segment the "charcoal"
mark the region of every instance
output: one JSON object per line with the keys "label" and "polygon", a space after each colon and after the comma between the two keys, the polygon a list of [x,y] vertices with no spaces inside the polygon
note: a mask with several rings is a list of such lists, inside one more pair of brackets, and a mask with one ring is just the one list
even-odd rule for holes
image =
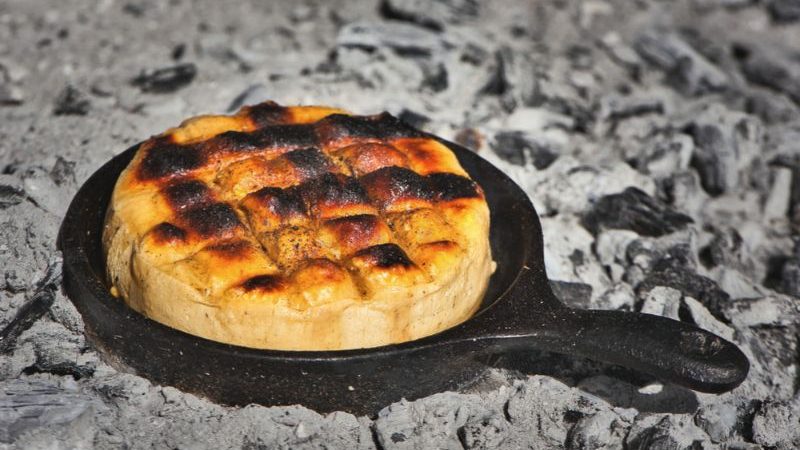
{"label": "charcoal", "polygon": [[411,126],[420,129],[424,127],[431,119],[423,114],[418,113],[407,109],[403,109],[399,115],[399,119]]}
{"label": "charcoal", "polygon": [[389,48],[404,56],[415,57],[427,57],[441,50],[443,43],[439,35],[427,29],[413,25],[399,22],[355,22],[345,26],[339,31],[336,41],[338,46],[348,48],[358,48],[372,50],[379,48]]}
{"label": "charcoal", "polygon": [[797,425],[800,421],[800,399],[796,398],[789,402],[778,401],[766,401],[759,409],[754,418],[752,429],[753,441],[766,447],[782,449],[794,449],[800,447],[800,429]]}
{"label": "charcoal", "polygon": [[7,208],[7,207],[21,203],[26,197],[26,195],[21,182],[15,177],[11,175],[6,175],[0,174],[0,210]]}
{"label": "charcoal", "polygon": [[681,292],[684,296],[688,296],[698,300],[718,319],[724,319],[723,311],[730,301],[730,296],[720,288],[716,282],[709,278],[705,277],[690,269],[669,259],[664,259],[655,263],[652,270],[641,283],[636,286],[636,290],[640,297],[656,287],[661,286],[673,288]]}
{"label": "charcoal", "polygon": [[621,193],[604,196],[597,201],[588,213],[584,215],[583,222],[584,226],[595,235],[602,229],[628,229],[644,236],[661,236],[685,228],[687,224],[692,223],[692,218],[674,210],[662,202],[648,195],[640,189],[630,186]]}
{"label": "charcoal", "polygon": [[248,86],[248,87],[233,99],[227,109],[227,111],[231,113],[237,111],[244,106],[257,104],[266,101],[270,99],[270,93],[264,85],[259,83]]}
{"label": "charcoal", "polygon": [[66,184],[75,182],[75,162],[66,160],[62,156],[58,155],[56,158],[56,162],[50,172],[50,178],[54,181],[56,185],[61,186]]}
{"label": "charcoal", "polygon": [[588,284],[584,283],[568,282],[564,281],[550,280],[549,284],[555,296],[565,304],[571,307],[583,309],[587,309],[590,305],[592,290],[592,286]]}
{"label": "charcoal", "polygon": [[491,147],[500,158],[510,163],[518,165],[524,165],[529,163],[539,170],[544,170],[554,162],[558,155],[545,146],[529,137],[524,133],[516,131],[500,132],[495,135],[494,139],[490,144]]}
{"label": "charcoal", "polygon": [[442,64],[437,64],[432,67],[428,65],[423,65],[424,77],[420,87],[434,92],[441,92],[447,89],[449,85],[447,68]]}
{"label": "charcoal", "polygon": [[603,99],[602,106],[602,117],[607,120],[612,121],[617,121],[648,114],[664,114],[664,104],[658,99],[651,99],[647,98],[639,99],[629,99],[614,97],[609,97]]}
{"label": "charcoal", "polygon": [[694,424],[690,417],[677,415],[649,415],[641,418],[633,425],[625,440],[626,448],[632,450],[669,450],[691,448],[710,448],[710,439],[702,430]]}
{"label": "charcoal", "polygon": [[677,88],[690,95],[699,95],[723,90],[727,88],[729,83],[728,76],[678,35],[674,33],[647,32],[639,36],[635,44],[635,48],[638,53],[656,67],[664,71],[668,78]]}
{"label": "charcoal", "polygon": [[18,106],[23,104],[25,99],[25,95],[23,91],[20,87],[13,85],[9,83],[5,83],[0,79],[0,106]]}
{"label": "charcoal", "polygon": [[173,66],[151,70],[143,71],[135,78],[131,82],[131,84],[138,87],[144,92],[164,94],[176,91],[187,86],[193,81],[197,74],[197,66],[193,63],[184,63]]}
{"label": "charcoal", "polygon": [[779,23],[788,23],[800,20],[800,1],[796,0],[770,0],[767,4],[767,8],[773,20]]}
{"label": "charcoal", "polygon": [[[51,446],[43,444],[57,442],[62,439],[70,441],[75,448],[91,448],[94,429],[94,414],[106,408],[101,403],[86,393],[82,392],[75,386],[63,386],[56,382],[41,380],[19,380],[11,381],[4,384],[0,404],[0,439],[3,444],[20,444],[20,448],[43,448]],[[28,445],[21,444],[24,440],[28,440]]]}
{"label": "charcoal", "polygon": [[460,440],[465,449],[489,449],[500,448],[505,441],[509,424],[504,418],[496,416],[484,418],[466,423],[458,432]]}
{"label": "charcoal", "polygon": [[713,442],[717,443],[729,441],[734,434],[741,431],[738,428],[740,423],[736,406],[726,403],[716,403],[700,408],[695,415],[695,423],[707,433]]}
{"label": "charcoal", "polygon": [[742,71],[749,82],[766,87],[782,93],[792,99],[795,103],[800,104],[800,69],[797,63],[792,64],[790,56],[781,54],[775,50],[768,50],[756,49],[747,55],[741,65]]}
{"label": "charcoal", "polygon": [[87,96],[76,88],[70,85],[65,88],[59,95],[56,100],[53,112],[54,115],[79,115],[84,116],[91,110],[91,103]]}
{"label": "charcoal", "polygon": [[409,1],[399,0],[382,0],[380,7],[380,11],[383,17],[394,20],[407,21],[440,32],[446,24],[459,23],[478,17],[480,8],[480,2],[473,0],[446,0],[442,1],[424,0],[413,0]]}

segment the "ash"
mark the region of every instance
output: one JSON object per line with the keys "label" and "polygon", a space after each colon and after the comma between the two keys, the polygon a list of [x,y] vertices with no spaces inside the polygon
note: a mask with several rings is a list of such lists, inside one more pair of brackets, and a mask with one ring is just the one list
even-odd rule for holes
{"label": "ash", "polygon": [[[800,4],[795,0],[694,0],[677,2],[604,0],[479,3],[473,0],[240,2],[32,0],[0,3],[0,330],[0,448],[336,448],[349,449],[464,448],[791,449],[800,446],[799,350],[800,282]],[[507,172],[528,192],[543,221],[548,273],[561,299],[575,307],[642,311],[691,322],[736,342],[752,361],[751,375],[737,390],[719,396],[696,393],[617,367],[537,352],[498,355],[494,367],[467,389],[391,404],[371,419],[342,412],[322,415],[301,406],[229,408],[116,370],[102,360],[84,336],[82,319],[60,288],[61,264],[54,240],[66,207],[80,184],[107,159],[134,143],[196,114],[229,111],[267,98],[286,104],[332,104],[363,114],[387,110],[417,126],[469,147]]]}

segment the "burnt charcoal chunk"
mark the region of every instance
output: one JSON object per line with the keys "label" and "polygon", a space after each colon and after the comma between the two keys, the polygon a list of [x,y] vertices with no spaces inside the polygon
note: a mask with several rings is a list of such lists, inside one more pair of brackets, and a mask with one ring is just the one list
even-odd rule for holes
{"label": "burnt charcoal chunk", "polygon": [[53,112],[54,115],[87,115],[91,107],[91,104],[88,98],[80,91],[72,86],[67,86],[60,94],[56,100]]}
{"label": "burnt charcoal chunk", "polygon": [[780,291],[800,299],[800,260],[790,260],[782,267]]}
{"label": "burnt charcoal chunk", "polygon": [[270,292],[279,289],[285,285],[285,280],[277,275],[260,275],[249,278],[241,284],[245,291],[253,291],[255,290],[263,292]]}
{"label": "burnt charcoal chunk", "polygon": [[399,117],[401,121],[413,127],[417,128],[421,128],[430,122],[430,118],[424,115],[404,108]]}
{"label": "burnt charcoal chunk", "polygon": [[295,150],[285,154],[284,157],[289,160],[298,172],[302,179],[308,179],[317,177],[329,171],[330,165],[326,156],[319,150],[315,148],[307,148],[305,149]]}
{"label": "burnt charcoal chunk", "polygon": [[470,179],[459,175],[448,173],[434,173],[427,177],[433,192],[434,199],[437,201],[447,201],[462,198],[468,198],[479,197],[481,194],[480,188],[477,183]]}
{"label": "burnt charcoal chunk", "polygon": [[441,92],[447,89],[449,85],[449,76],[446,68],[443,64],[439,64],[433,67],[423,66],[424,77],[420,87],[423,89],[429,89],[434,92]]}
{"label": "burnt charcoal chunk", "polygon": [[554,295],[565,304],[571,307],[584,309],[589,308],[592,291],[591,285],[583,283],[550,280],[549,283]]}
{"label": "burnt charcoal chunk", "polygon": [[543,145],[526,137],[523,133],[515,131],[513,132],[501,132],[496,134],[494,139],[489,145],[500,158],[510,163],[517,165],[524,165],[528,162],[532,163],[537,169],[542,170],[550,166],[559,156]]}
{"label": "burnt charcoal chunk", "polygon": [[288,109],[272,101],[268,101],[256,105],[250,106],[246,108],[246,114],[256,126],[263,127],[287,122],[289,118]]}
{"label": "burnt charcoal chunk", "polygon": [[722,320],[725,318],[723,312],[731,297],[714,281],[697,273],[682,262],[680,258],[663,258],[653,265],[652,271],[648,275],[636,288],[637,293],[641,297],[654,288],[658,286],[670,287],[681,291],[683,295],[696,299],[706,306],[713,315]]}
{"label": "burnt charcoal chunk", "polygon": [[743,59],[741,66],[742,71],[748,81],[774,90],[782,93],[786,95],[796,103],[800,103],[800,78],[798,75],[799,70],[792,66],[790,57],[781,54],[776,52],[767,52],[759,51],[752,54],[747,54]]}
{"label": "burnt charcoal chunk", "polygon": [[144,71],[138,76],[131,81],[131,84],[140,88],[143,92],[160,93],[169,93],[180,89],[190,84],[197,74],[197,69],[194,63],[185,63],[177,65],[149,71]]}
{"label": "burnt charcoal chunk", "polygon": [[139,169],[139,177],[142,179],[155,179],[173,175],[182,174],[199,167],[205,163],[205,157],[195,145],[182,145],[171,142],[169,138],[159,138],[154,141],[143,159]]}
{"label": "burnt charcoal chunk", "polygon": [[384,113],[373,116],[351,116],[340,114],[333,114],[319,121],[317,125],[317,131],[322,142],[334,141],[338,139],[364,137],[378,139],[389,139],[407,137],[422,137],[423,133],[411,127],[388,113]]}
{"label": "burnt charcoal chunk", "polygon": [[15,205],[21,203],[26,198],[26,194],[23,188],[22,182],[14,177],[9,175],[0,175],[0,209]]}
{"label": "burnt charcoal chunk", "polygon": [[800,20],[800,1],[796,0],[771,0],[768,4],[768,10],[774,22],[785,23],[794,22]]}
{"label": "burnt charcoal chunk", "polygon": [[637,188],[630,187],[621,193],[609,195],[601,198],[583,218],[583,226],[596,235],[601,229],[628,229],[644,236],[658,237],[682,229],[688,224],[693,222],[691,217],[675,211],[659,200],[653,198]]}
{"label": "burnt charcoal chunk", "polygon": [[228,204],[222,203],[213,203],[184,211],[181,216],[189,228],[195,231],[203,237],[220,236],[240,226],[240,223],[234,211]]}
{"label": "burnt charcoal chunk", "polygon": [[423,177],[411,170],[395,166],[389,166],[377,170],[362,177],[361,181],[365,187],[370,196],[385,205],[390,204],[397,200],[408,199],[420,199],[427,200],[433,197],[430,187],[425,177]]}
{"label": "burnt charcoal chunk", "polygon": [[409,268],[413,266],[413,262],[408,257],[404,251],[395,244],[390,243],[386,244],[382,244],[366,248],[356,253],[354,257],[365,258],[371,262],[374,266],[382,268],[401,267]]}
{"label": "burnt charcoal chunk", "polygon": [[211,199],[209,188],[201,181],[197,180],[191,180],[172,184],[163,190],[168,201],[173,208],[177,210],[181,210],[186,208],[193,207],[201,203],[205,203]]}
{"label": "burnt charcoal chunk", "polygon": [[689,95],[701,95],[726,89],[729,83],[728,75],[709,60],[680,35],[676,33],[664,33],[650,31],[638,37],[635,43],[635,50],[653,65],[665,72],[668,81],[680,90]]}
{"label": "burnt charcoal chunk", "polygon": [[446,24],[458,23],[477,17],[479,13],[479,3],[475,0],[417,0],[413,1],[391,0],[382,0],[380,7],[380,13],[385,19],[409,22],[434,31],[442,31]]}
{"label": "burnt charcoal chunk", "polygon": [[726,170],[734,170],[734,168],[729,168],[722,157],[726,152],[726,143],[722,132],[718,127],[709,125],[691,127],[688,131],[694,138],[696,149],[692,156],[691,165],[698,171],[703,189],[712,196],[719,196],[727,190]]}

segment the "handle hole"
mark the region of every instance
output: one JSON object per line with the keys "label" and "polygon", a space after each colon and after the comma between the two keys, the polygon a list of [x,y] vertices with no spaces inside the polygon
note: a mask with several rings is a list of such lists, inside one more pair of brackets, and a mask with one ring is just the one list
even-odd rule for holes
{"label": "handle hole", "polygon": [[723,340],[718,337],[708,333],[700,331],[681,331],[680,347],[681,351],[691,355],[707,357],[713,356],[719,352],[724,346]]}

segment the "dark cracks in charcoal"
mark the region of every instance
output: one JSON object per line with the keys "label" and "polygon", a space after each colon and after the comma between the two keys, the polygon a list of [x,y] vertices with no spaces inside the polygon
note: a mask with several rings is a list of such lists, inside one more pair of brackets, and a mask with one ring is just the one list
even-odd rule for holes
{"label": "dark cracks in charcoal", "polygon": [[191,63],[184,63],[173,66],[151,70],[143,71],[135,78],[131,82],[131,84],[140,88],[143,92],[156,93],[170,93],[187,86],[193,81],[197,74],[197,68],[195,64]]}
{"label": "dark cracks in charcoal", "polygon": [[685,258],[663,258],[654,264],[649,274],[636,287],[637,293],[641,299],[652,289],[659,286],[669,287],[680,291],[683,295],[691,297],[699,301],[718,319],[727,321],[724,314],[725,307],[730,301],[730,295],[723,290],[715,281],[699,274],[687,264]]}
{"label": "dark cracks in charcoal", "polygon": [[589,212],[584,215],[582,222],[585,228],[595,234],[604,229],[628,229],[644,236],[658,237],[684,228],[694,221],[688,216],[676,211],[661,201],[650,196],[638,188],[629,187],[621,193],[608,195],[601,198],[595,203]]}
{"label": "dark cracks in charcoal", "polygon": [[5,354],[14,348],[17,339],[23,332],[29,328],[49,310],[54,301],[55,297],[52,287],[48,287],[41,290],[31,299],[26,302],[17,312],[11,322],[0,331],[0,354]]}
{"label": "dark cracks in charcoal", "polygon": [[56,100],[53,112],[54,115],[87,115],[91,108],[91,103],[87,96],[76,88],[70,85],[65,88],[59,95]]}
{"label": "dark cracks in charcoal", "polygon": [[549,148],[536,140],[532,139],[523,132],[515,131],[506,131],[497,133],[490,145],[496,154],[502,159],[510,163],[517,165],[533,164],[538,169],[543,170],[550,166],[559,156]]}
{"label": "dark cracks in charcoal", "polygon": [[708,93],[721,91],[727,88],[729,81],[727,75],[707,59],[678,34],[652,31],[642,34],[636,41],[634,47],[639,54],[653,65],[664,72],[668,81],[679,90],[689,95],[700,95]]}
{"label": "dark cracks in charcoal", "polygon": [[380,5],[380,13],[386,19],[409,22],[436,31],[442,31],[447,24],[458,24],[479,16],[480,2],[472,0],[383,0]]}

